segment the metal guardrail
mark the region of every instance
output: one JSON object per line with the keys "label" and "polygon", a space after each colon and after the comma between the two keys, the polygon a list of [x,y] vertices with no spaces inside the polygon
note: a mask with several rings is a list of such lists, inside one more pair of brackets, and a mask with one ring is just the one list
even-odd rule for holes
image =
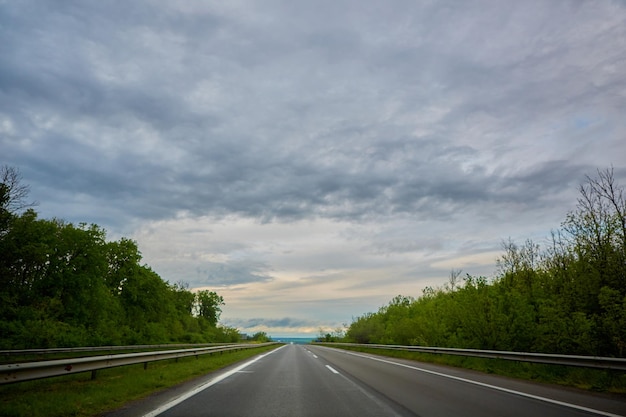
{"label": "metal guardrail", "polygon": [[32,349],[14,350],[0,350],[0,356],[33,355],[46,355],[51,354],[74,353],[87,352],[110,351],[135,350],[158,349],[178,348],[189,347],[223,346],[236,344],[234,343],[188,343],[184,344],[169,344],[147,345],[113,346],[98,346],[86,347],[64,348]]}
{"label": "metal guardrail", "polygon": [[190,349],[183,349],[133,353],[75,358],[0,365],[0,384],[13,383],[36,379],[73,374],[92,371],[92,378],[95,378],[95,370],[141,363],[146,367],[148,362],[179,358],[226,351],[247,349],[276,344],[274,342],[255,344],[236,344]]}
{"label": "metal guardrail", "polygon": [[626,371],[626,358],[619,358],[588,356],[568,355],[503,351],[450,348],[394,345],[343,343],[319,343],[325,345],[331,345],[349,347],[411,351],[425,353],[442,354],[499,359],[512,360],[524,362],[571,366],[601,369]]}

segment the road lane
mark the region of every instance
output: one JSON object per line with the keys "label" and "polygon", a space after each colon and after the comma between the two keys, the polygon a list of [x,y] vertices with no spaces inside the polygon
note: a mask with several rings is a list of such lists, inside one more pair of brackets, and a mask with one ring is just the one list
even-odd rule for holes
{"label": "road lane", "polygon": [[158,414],[162,417],[229,416],[362,416],[366,417],[395,416],[408,416],[412,414],[343,375],[326,362],[310,352],[303,345],[287,345],[264,356],[258,360],[198,392],[189,398]]}
{"label": "road lane", "polygon": [[626,416],[626,399],[585,393],[581,391],[549,386],[466,370],[329,348],[317,345],[288,345],[189,384],[186,390],[179,387],[164,400],[161,395],[110,414],[110,417],[144,416],[148,417],[213,416],[416,416],[424,417],[447,416],[541,417],[562,416]]}
{"label": "road lane", "polygon": [[340,372],[356,380],[420,416],[510,416],[514,417],[537,416],[589,416],[593,415],[616,416],[626,416],[626,402],[622,399],[602,397],[571,390],[557,388],[459,369],[371,355],[318,346],[308,346],[311,352],[327,362]]}

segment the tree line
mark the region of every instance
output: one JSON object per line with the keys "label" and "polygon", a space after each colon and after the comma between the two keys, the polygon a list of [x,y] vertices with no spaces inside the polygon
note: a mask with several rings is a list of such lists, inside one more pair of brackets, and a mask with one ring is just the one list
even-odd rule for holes
{"label": "tree line", "polygon": [[192,292],[184,282],[172,284],[164,280],[147,265],[141,263],[142,257],[136,242],[126,238],[107,242],[105,230],[94,224],[72,224],[59,219],[40,219],[33,208],[34,204],[26,201],[29,189],[21,181],[21,176],[16,168],[3,165],[0,169],[0,349],[16,349],[108,345],[157,344],[173,342],[197,343],[239,341],[239,332],[235,329],[217,326],[224,298],[209,290]]}
{"label": "tree line", "polygon": [[568,214],[558,230],[552,232],[547,244],[542,247],[531,240],[518,244],[510,240],[503,243],[504,254],[497,260],[498,271],[493,279],[467,275],[461,280],[461,271],[453,270],[447,283],[438,288],[427,287],[418,299],[399,295],[377,311],[355,318],[347,330],[345,340],[360,343],[375,343],[485,349],[623,357],[626,352],[626,205],[622,188],[616,183],[613,168],[598,172],[581,184],[576,208]]}

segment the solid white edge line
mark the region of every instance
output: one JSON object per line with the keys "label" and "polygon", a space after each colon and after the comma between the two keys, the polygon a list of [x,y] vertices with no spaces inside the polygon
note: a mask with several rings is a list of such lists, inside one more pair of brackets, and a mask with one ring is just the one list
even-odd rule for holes
{"label": "solid white edge line", "polygon": [[624,417],[624,416],[585,407],[548,398],[513,390],[488,384],[463,378],[437,372],[400,363],[347,351],[345,353],[356,356],[411,369],[431,374],[456,380],[505,392],[554,404],[587,412],[589,412],[608,417]]}
{"label": "solid white edge line", "polygon": [[340,373],[329,365],[325,365],[331,372],[335,374],[339,374]]}
{"label": "solid white edge line", "polygon": [[232,375],[251,365],[261,359],[283,348],[288,345],[284,345],[267,353],[260,355],[253,359],[231,370],[219,375],[211,380],[201,385],[162,405],[150,412],[141,417],[154,417],[162,413],[186,400],[207,388],[218,383]]}

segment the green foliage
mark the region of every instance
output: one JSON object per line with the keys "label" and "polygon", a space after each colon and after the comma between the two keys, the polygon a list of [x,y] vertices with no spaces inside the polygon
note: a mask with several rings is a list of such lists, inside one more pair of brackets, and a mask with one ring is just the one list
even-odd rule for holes
{"label": "green foliage", "polygon": [[260,331],[252,335],[249,339],[250,340],[261,343],[267,342],[271,341],[271,338],[264,332]]}
{"label": "green foliage", "polygon": [[233,341],[232,329],[216,328],[223,303],[222,297],[211,291],[191,292],[184,283],[172,285],[165,281],[149,267],[141,264],[141,255],[135,242],[125,238],[107,243],[105,231],[96,225],[80,224],[76,225],[57,219],[47,220],[38,218],[36,212],[23,202],[28,188],[20,185],[17,171],[3,167],[0,171],[0,236],[0,349],[64,347],[95,345],[143,344],[175,342],[210,342]]}
{"label": "green foliage", "polygon": [[221,312],[220,306],[224,304],[223,298],[214,292],[206,290],[201,290],[196,293],[195,303],[196,302],[197,315],[208,322],[212,326],[216,325]]}
{"label": "green foliage", "polygon": [[442,288],[426,288],[418,300],[399,296],[375,313],[369,313],[355,319],[347,331],[346,339],[358,343],[375,343],[470,348],[623,357],[626,346],[626,208],[622,189],[615,184],[612,170],[598,172],[598,178],[587,178],[587,183],[582,185],[576,210],[568,214],[560,231],[553,232],[551,244],[544,250],[530,240],[519,246],[510,240],[503,243],[504,253],[498,261],[498,275],[492,280],[467,275],[463,283],[458,282],[459,271],[452,271],[449,283]]}

